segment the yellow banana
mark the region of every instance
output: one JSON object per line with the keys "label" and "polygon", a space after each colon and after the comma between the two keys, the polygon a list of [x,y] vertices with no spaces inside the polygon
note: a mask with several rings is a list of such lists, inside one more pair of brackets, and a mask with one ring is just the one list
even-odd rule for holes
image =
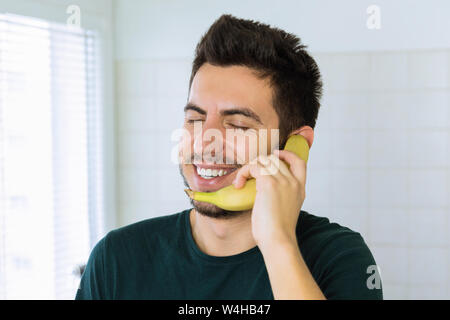
{"label": "yellow banana", "polygon": [[[256,181],[253,177],[252,179],[247,180],[246,184],[241,189],[236,189],[234,185],[230,185],[214,192],[200,192],[187,189],[185,191],[191,199],[198,201],[211,203],[225,210],[233,211],[250,210],[253,206],[256,193]],[[306,162],[308,161],[309,151],[309,147],[308,143],[304,137],[300,135],[293,135],[288,140],[284,149],[293,152]]]}

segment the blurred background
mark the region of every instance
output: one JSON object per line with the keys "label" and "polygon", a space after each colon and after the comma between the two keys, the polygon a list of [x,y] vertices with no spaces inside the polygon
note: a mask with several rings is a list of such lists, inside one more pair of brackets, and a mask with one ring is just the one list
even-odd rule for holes
{"label": "blurred background", "polygon": [[0,0],[0,299],[73,299],[79,282],[79,276],[93,246],[110,230],[141,220],[174,213],[190,207],[177,166],[170,159],[176,142],[171,139],[172,131],[182,125],[194,48],[201,36],[220,15],[226,13],[267,23],[298,35],[316,60],[323,75],[324,94],[310,154],[304,210],[360,232],[371,249],[380,269],[385,299],[450,299],[450,2],[444,0],[376,1],[355,0],[285,1],[254,1],[70,0]]}

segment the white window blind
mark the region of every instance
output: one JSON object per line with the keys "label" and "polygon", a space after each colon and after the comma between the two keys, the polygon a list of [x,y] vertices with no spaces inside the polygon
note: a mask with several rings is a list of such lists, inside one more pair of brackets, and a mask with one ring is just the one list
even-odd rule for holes
{"label": "white window blind", "polygon": [[80,280],[73,273],[75,266],[86,263],[90,251],[103,232],[103,226],[101,104],[98,58],[98,37],[95,32],[53,23],[33,18],[0,13],[0,299],[73,299]]}

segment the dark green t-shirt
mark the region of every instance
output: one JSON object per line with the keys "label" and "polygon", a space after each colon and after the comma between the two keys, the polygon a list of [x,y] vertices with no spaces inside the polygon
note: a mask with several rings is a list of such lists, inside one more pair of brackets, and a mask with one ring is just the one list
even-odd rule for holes
{"label": "dark green t-shirt", "polygon": [[[144,220],[112,231],[99,241],[92,251],[76,294],[76,299],[274,299],[262,254],[257,246],[249,250],[236,255],[221,257],[207,255],[198,248],[192,236],[188,209],[176,214]],[[382,299],[382,288],[369,278],[374,278],[373,266],[376,262],[360,234],[330,221],[326,218],[314,216],[302,210],[299,217],[297,227],[297,239],[301,253],[314,278],[327,299]]]}

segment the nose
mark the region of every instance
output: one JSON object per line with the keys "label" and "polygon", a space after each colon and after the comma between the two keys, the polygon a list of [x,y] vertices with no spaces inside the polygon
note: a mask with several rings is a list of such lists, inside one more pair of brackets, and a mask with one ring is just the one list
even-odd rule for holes
{"label": "nose", "polygon": [[194,130],[194,152],[197,162],[201,162],[214,163],[218,164],[220,163],[224,163],[223,156],[225,148],[224,133],[224,129],[218,120],[213,118],[208,118],[202,125],[200,130]]}

